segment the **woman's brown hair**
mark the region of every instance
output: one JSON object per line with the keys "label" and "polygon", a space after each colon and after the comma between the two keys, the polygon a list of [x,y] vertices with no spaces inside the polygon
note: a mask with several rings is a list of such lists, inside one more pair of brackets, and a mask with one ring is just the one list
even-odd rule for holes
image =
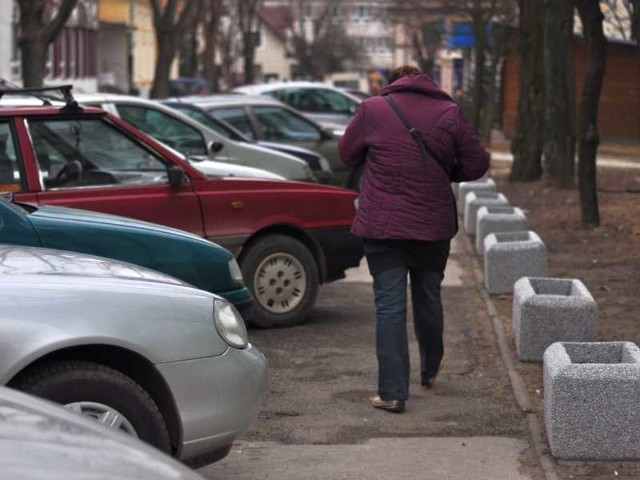
{"label": "woman's brown hair", "polygon": [[421,73],[416,67],[409,65],[405,65],[392,70],[388,80],[388,85],[399,79],[403,77],[413,75],[417,75]]}

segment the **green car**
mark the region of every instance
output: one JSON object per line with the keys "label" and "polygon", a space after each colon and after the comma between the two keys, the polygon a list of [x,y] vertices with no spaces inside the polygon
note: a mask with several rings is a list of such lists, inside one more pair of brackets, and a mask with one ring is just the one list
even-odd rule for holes
{"label": "green car", "polygon": [[18,203],[8,197],[0,199],[0,244],[43,247],[95,255],[143,266],[170,275],[196,287],[222,296],[234,305],[245,321],[249,321],[253,313],[253,298],[243,282],[241,271],[233,255],[223,247],[190,233],[159,225],[116,216],[75,209],[49,206]]}

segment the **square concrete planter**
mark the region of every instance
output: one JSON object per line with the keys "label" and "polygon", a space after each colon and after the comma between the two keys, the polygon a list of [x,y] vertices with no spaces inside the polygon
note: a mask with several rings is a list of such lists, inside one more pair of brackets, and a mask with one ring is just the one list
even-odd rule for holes
{"label": "square concrete planter", "polygon": [[512,293],[516,281],[523,277],[544,277],[547,273],[547,260],[546,247],[538,235],[532,231],[493,233],[487,236],[484,241],[484,277],[485,287],[490,294],[501,294]]}
{"label": "square concrete planter", "polygon": [[527,230],[527,220],[525,214],[520,208],[508,206],[483,206],[478,209],[476,216],[476,252],[481,255],[484,253],[484,238],[491,233],[497,233],[513,231],[523,231]]}
{"label": "square concrete planter", "polygon": [[509,203],[506,197],[502,193],[487,191],[474,191],[467,193],[465,198],[464,211],[464,228],[466,233],[470,235],[475,235],[476,231],[477,213],[478,209],[483,206],[509,206]]}
{"label": "square concrete planter", "polygon": [[554,343],[544,353],[544,395],[545,425],[552,454],[560,459],[585,461],[594,460],[640,460],[640,349],[632,342],[609,342],[605,343]]}
{"label": "square concrete planter", "polygon": [[458,185],[457,199],[458,197],[458,210],[462,216],[463,212],[464,214],[465,198],[468,193],[472,191],[490,191],[494,192],[498,189],[495,183],[491,178],[483,178],[481,179],[469,182],[460,182]]}
{"label": "square concrete planter", "polygon": [[597,304],[583,283],[576,279],[542,278],[524,277],[516,281],[514,288],[512,323],[517,353],[520,360],[542,362],[545,349],[555,342],[593,342],[596,338],[597,316]]}

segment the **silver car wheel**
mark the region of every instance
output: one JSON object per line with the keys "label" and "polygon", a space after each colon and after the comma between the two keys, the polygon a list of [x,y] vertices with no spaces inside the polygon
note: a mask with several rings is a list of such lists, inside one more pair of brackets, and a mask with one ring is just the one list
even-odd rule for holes
{"label": "silver car wheel", "polygon": [[272,313],[280,314],[289,312],[295,309],[303,299],[307,288],[307,276],[303,265],[295,256],[282,252],[267,256],[258,266],[254,278],[254,292],[260,305],[266,310]]}
{"label": "silver car wheel", "polygon": [[104,425],[108,428],[121,431],[137,438],[137,433],[133,426],[124,415],[115,409],[104,404],[92,402],[73,402],[75,403],[66,404],[65,408],[93,419]]}

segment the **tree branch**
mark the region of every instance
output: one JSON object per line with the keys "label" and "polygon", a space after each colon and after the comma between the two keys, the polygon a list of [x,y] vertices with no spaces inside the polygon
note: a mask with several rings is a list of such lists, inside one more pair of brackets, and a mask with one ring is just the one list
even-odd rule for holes
{"label": "tree branch", "polygon": [[77,4],[77,0],[63,0],[58,9],[53,19],[47,25],[45,33],[45,40],[48,44],[54,41],[68,20]]}

